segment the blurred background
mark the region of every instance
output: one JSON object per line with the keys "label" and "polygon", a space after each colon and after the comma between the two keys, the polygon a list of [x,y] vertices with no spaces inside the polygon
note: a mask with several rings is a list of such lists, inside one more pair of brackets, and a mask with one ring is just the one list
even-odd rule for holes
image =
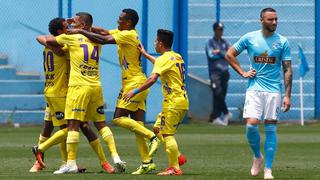
{"label": "blurred background", "polygon": [[[212,24],[217,21],[224,23],[224,37],[229,43],[233,44],[243,35],[248,32],[260,29],[260,10],[266,7],[271,7],[277,10],[278,18],[278,25],[277,32],[288,38],[291,47],[293,70],[292,106],[290,112],[281,114],[280,121],[300,121],[300,98],[299,77],[300,57],[297,45],[301,46],[310,69],[303,78],[303,86],[304,116],[306,121],[312,121],[319,118],[320,108],[319,93],[316,93],[320,71],[316,71],[315,60],[318,55],[316,50],[317,38],[314,30],[318,28],[316,20],[316,6],[320,6],[315,0],[221,0],[159,0],[155,1],[141,0],[123,0],[119,1],[107,0],[95,0],[91,1],[79,0],[0,0],[0,11],[1,15],[0,24],[0,68],[0,123],[42,124],[45,105],[43,93],[44,78],[43,74],[42,55],[43,47],[36,42],[35,37],[41,34],[48,34],[48,24],[51,19],[58,16],[68,18],[73,17],[77,11],[89,11],[94,17],[94,25],[110,29],[117,28],[117,20],[123,8],[133,8],[138,12],[140,19],[137,28],[141,39],[148,52],[155,55],[154,42],[157,29],[162,28],[173,30],[175,34],[174,50],[180,53],[188,65],[187,75],[187,82],[190,105],[189,118],[195,121],[208,121],[212,108],[212,95],[210,87],[206,55],[204,50],[205,44],[213,35]],[[118,62],[118,57],[115,45],[104,45],[101,56],[101,78],[106,106],[105,110],[108,121],[112,118],[121,84],[121,69]],[[246,81],[230,68],[229,72],[231,73],[226,101],[229,109],[233,114],[233,122],[241,122],[242,112],[246,87]],[[147,122],[155,122],[157,113],[161,111],[161,86],[158,82],[152,87],[147,100],[147,113],[146,118]],[[239,56],[239,60],[245,69],[249,69],[249,63],[246,51]],[[146,74],[150,75],[153,65],[143,60],[143,67]]]}

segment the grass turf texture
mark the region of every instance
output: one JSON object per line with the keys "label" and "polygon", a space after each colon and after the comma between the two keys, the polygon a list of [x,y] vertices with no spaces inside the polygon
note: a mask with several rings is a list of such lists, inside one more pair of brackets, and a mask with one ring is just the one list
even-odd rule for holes
{"label": "grass turf texture", "polygon": [[[201,124],[189,124],[187,125],[181,125],[176,136],[181,152],[185,154],[188,159],[188,163],[182,167],[184,174],[182,177],[159,177],[154,174],[161,171],[167,167],[167,158],[164,152],[163,146],[161,146],[154,159],[158,169],[151,174],[145,175],[130,175],[140,164],[140,160],[136,146],[134,134],[118,127],[111,127],[115,137],[119,153],[122,159],[127,162],[127,170],[125,174],[109,174],[103,173],[96,156],[84,137],[82,135],[78,153],[78,164],[86,167],[88,172],[81,174],[52,175],[52,171],[60,166],[60,155],[57,145],[46,152],[45,160],[47,164],[47,168],[39,173],[29,173],[28,171],[34,162],[34,158],[30,148],[37,142],[37,140],[41,127],[26,127],[18,128],[0,127],[0,160],[1,164],[0,173],[0,179],[43,179],[47,180],[54,179],[131,179],[190,179],[188,180],[199,179],[262,179],[263,172],[257,178],[253,178],[249,175],[252,159],[249,147],[246,142],[245,135],[245,129],[243,125],[237,125],[225,127],[219,127]],[[279,134],[278,139],[279,143],[273,170],[273,175],[278,179],[320,179],[320,154],[320,139],[319,124],[308,125],[304,127],[284,124],[279,126],[278,130]],[[110,156],[104,144],[103,146],[109,161],[111,161]],[[260,131],[263,139],[263,126],[260,126]]]}

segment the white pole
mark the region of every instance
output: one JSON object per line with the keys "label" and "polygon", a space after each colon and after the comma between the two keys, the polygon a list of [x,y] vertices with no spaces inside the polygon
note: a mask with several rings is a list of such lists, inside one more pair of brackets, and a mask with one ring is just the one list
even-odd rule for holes
{"label": "white pole", "polygon": [[300,77],[300,114],[301,122],[301,126],[304,126],[304,112],[303,97],[303,84],[302,77]]}

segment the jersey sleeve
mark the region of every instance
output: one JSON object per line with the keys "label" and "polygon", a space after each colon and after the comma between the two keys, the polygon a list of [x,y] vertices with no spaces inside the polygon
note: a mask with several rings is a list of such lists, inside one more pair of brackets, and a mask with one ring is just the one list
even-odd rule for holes
{"label": "jersey sleeve", "polygon": [[128,44],[133,41],[134,36],[128,31],[119,31],[118,33],[112,34],[111,34],[114,38],[116,42],[116,44]]}
{"label": "jersey sleeve", "polygon": [[164,73],[171,68],[172,64],[170,59],[163,57],[160,57],[156,59],[152,73],[153,74],[159,74],[160,76]]}
{"label": "jersey sleeve", "polygon": [[292,60],[290,48],[288,40],[285,40],[284,44],[283,45],[283,49],[281,55],[281,60],[285,61],[290,60]]}
{"label": "jersey sleeve", "polygon": [[111,35],[121,32],[117,29],[112,29],[114,30],[109,30],[109,34]]}
{"label": "jersey sleeve", "polygon": [[233,46],[236,50],[239,55],[243,50],[245,50],[247,47],[247,37],[248,39],[247,35],[242,36],[234,45],[233,43]]}

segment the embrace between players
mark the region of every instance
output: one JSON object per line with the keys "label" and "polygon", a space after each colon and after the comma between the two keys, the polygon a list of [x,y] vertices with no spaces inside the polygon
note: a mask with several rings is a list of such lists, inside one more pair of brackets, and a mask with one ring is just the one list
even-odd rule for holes
{"label": "embrace between players", "polygon": [[[39,143],[32,148],[36,160],[29,172],[37,172],[45,168],[44,157],[44,152],[55,144],[60,144],[62,164],[58,170],[53,172],[56,174],[84,172],[85,168],[78,167],[76,161],[79,139],[79,128],[83,132],[99,159],[101,167],[108,173],[125,172],[126,163],[120,159],[112,133],[105,121],[104,106],[100,76],[99,62],[102,44],[116,44],[118,48],[119,63],[122,69],[122,84],[112,122],[117,125],[130,130],[135,133],[142,164],[131,174],[145,174],[157,168],[152,158],[161,143],[163,143],[169,160],[169,168],[157,175],[183,175],[180,166],[186,163],[186,158],[179,152],[177,143],[174,137],[177,128],[187,112],[189,104],[185,85],[184,62],[181,56],[171,50],[173,39],[173,34],[170,30],[158,29],[155,44],[155,50],[162,55],[156,58],[148,54],[141,44],[135,27],[139,19],[137,12],[132,9],[123,9],[118,20],[118,28],[114,30],[106,30],[102,28],[92,26],[93,20],[92,16],[86,12],[79,12],[71,19],[56,18],[50,21],[49,26],[50,35],[36,37],[38,42],[45,46],[44,53],[45,88],[44,93],[47,103],[44,128],[39,138]],[[158,116],[152,132],[144,126],[144,120],[146,108],[146,99],[149,92],[148,88],[154,84],[160,76],[163,95],[163,108]],[[93,122],[111,154],[114,166],[107,161],[100,141],[89,125],[89,121]],[[154,64],[151,76],[147,79],[142,70],[140,58],[142,54]],[[54,127],[61,128],[51,136]],[[71,24],[72,28],[68,29]]]}

